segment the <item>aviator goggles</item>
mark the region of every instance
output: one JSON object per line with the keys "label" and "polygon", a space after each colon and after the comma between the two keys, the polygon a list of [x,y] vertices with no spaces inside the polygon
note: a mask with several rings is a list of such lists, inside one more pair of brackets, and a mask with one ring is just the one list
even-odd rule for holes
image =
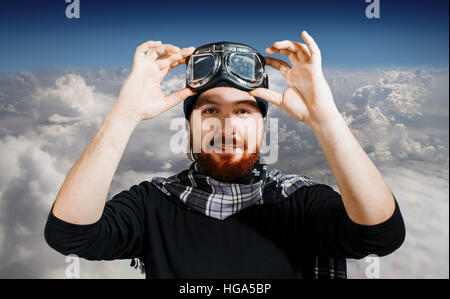
{"label": "aviator goggles", "polygon": [[244,44],[228,42],[218,42],[202,46],[196,49],[193,54],[186,58],[186,86],[197,92],[201,92],[214,86],[220,81],[224,81],[242,90],[249,91],[259,87],[263,87],[268,88],[268,77],[264,70],[265,62],[264,57],[253,48]]}
{"label": "aviator goggles", "polygon": [[[268,76],[265,70],[265,59],[257,50],[245,44],[229,42],[220,42],[212,43],[198,47],[185,61],[186,65],[186,87],[187,87],[198,93],[189,97],[184,101],[183,108],[186,119],[188,119],[197,98],[201,92],[217,86],[231,86],[246,91],[250,91],[260,87],[269,88],[268,80]],[[264,118],[266,116],[268,105],[267,101],[255,96]]]}

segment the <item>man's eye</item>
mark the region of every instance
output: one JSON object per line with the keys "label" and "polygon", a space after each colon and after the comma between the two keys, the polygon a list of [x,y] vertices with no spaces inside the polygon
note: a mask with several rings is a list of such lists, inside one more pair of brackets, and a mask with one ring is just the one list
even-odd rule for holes
{"label": "man's eye", "polygon": [[240,109],[237,111],[241,114],[249,113],[249,111],[245,109]]}
{"label": "man's eye", "polygon": [[205,114],[210,114],[214,112],[215,110],[215,108],[209,108],[205,110],[204,111]]}

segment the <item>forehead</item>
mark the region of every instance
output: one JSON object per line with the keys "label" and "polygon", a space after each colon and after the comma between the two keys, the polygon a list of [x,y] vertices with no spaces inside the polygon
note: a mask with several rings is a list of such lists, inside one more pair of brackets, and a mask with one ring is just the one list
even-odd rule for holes
{"label": "forehead", "polygon": [[208,90],[200,94],[194,106],[199,106],[205,104],[214,102],[219,103],[230,105],[230,104],[239,103],[243,100],[249,101],[249,104],[253,102],[256,106],[257,102],[253,96],[251,96],[246,92],[236,88],[227,86],[225,87],[216,87]]}

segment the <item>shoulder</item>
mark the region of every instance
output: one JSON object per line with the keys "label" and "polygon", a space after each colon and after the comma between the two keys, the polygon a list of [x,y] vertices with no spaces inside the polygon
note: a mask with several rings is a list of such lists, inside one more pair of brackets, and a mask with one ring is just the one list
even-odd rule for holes
{"label": "shoulder", "polygon": [[154,182],[145,180],[130,188],[135,189],[139,192],[142,199],[145,205],[156,206],[160,207],[163,206],[167,206],[180,205],[180,202],[172,194],[168,193],[168,190],[164,190],[158,187]]}
{"label": "shoulder", "polygon": [[298,196],[305,197],[314,197],[333,196],[340,195],[333,187],[327,184],[321,183],[316,183],[314,184],[305,186],[296,190],[294,194]]}
{"label": "shoulder", "polygon": [[146,180],[145,180],[130,187],[129,191],[132,192],[140,197],[144,200],[152,200],[157,198],[164,197],[165,194],[159,189],[157,187],[153,182]]}
{"label": "shoulder", "polygon": [[137,183],[126,189],[114,195],[112,198],[113,199],[120,197],[128,197],[130,196],[138,198],[145,198],[154,191],[154,186],[148,181],[143,181],[139,183]]}
{"label": "shoulder", "polygon": [[135,184],[128,188],[114,195],[111,199],[107,201],[107,204],[110,205],[121,203],[125,203],[129,204],[133,202],[137,205],[141,206],[146,206],[151,204],[154,200],[159,198],[163,196],[159,190],[158,190],[154,184],[146,180]]}
{"label": "shoulder", "polygon": [[339,204],[342,202],[342,198],[340,194],[331,186],[327,184],[321,183],[317,183],[312,185],[304,186],[298,189],[289,197],[293,200],[305,207],[305,208],[313,206],[330,205]]}

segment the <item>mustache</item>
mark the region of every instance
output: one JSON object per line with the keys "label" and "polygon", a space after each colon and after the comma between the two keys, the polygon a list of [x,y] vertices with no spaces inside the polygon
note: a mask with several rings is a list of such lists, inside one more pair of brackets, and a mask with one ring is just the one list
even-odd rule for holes
{"label": "mustache", "polygon": [[[240,146],[244,146],[246,142],[238,140],[236,137],[229,137],[227,141],[226,138],[226,137],[222,135],[222,136],[218,138],[219,137],[211,138],[211,140],[209,142],[210,146],[212,146],[217,145],[215,146],[222,145],[227,145]],[[217,144],[215,144],[215,140],[219,138],[221,143]]]}
{"label": "mustache", "polygon": [[244,154],[244,156],[238,161],[233,161],[232,158],[223,158],[219,160],[214,159],[210,154],[202,153],[196,155],[197,159],[200,165],[206,172],[206,173],[215,178],[222,181],[231,182],[235,179],[243,176],[249,173],[253,167],[258,157],[257,153]]}

